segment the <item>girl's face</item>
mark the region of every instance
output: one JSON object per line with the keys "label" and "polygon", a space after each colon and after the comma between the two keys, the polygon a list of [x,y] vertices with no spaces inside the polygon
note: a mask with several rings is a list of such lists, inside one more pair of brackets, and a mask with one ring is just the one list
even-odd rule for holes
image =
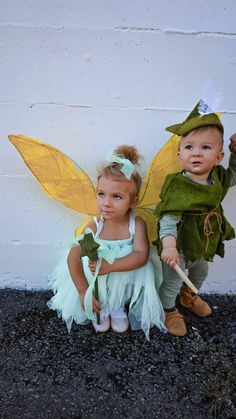
{"label": "girl's face", "polygon": [[182,165],[187,175],[188,173],[193,180],[198,181],[203,181],[207,180],[211,171],[214,166],[219,164],[222,159],[224,155],[222,148],[222,137],[220,133],[217,128],[211,127],[206,128],[195,131],[190,132],[189,134],[181,138],[179,152],[179,158]]}
{"label": "girl's face", "polygon": [[132,194],[134,187],[133,181],[127,181],[117,180],[111,177],[107,178],[108,177],[101,176],[98,182],[97,189],[97,205],[99,212],[103,217],[105,219],[109,219],[116,220],[120,219],[127,214],[128,210],[135,207],[139,198],[133,196]]}

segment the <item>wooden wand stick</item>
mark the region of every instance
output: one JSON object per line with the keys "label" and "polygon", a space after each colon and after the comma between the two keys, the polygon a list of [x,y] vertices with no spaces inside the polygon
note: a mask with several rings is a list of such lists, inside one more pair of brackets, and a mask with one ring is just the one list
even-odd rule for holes
{"label": "wooden wand stick", "polygon": [[176,264],[174,267],[173,267],[178,274],[189,288],[196,294],[198,294],[198,290],[197,289],[187,276],[184,272],[180,267],[180,266]]}

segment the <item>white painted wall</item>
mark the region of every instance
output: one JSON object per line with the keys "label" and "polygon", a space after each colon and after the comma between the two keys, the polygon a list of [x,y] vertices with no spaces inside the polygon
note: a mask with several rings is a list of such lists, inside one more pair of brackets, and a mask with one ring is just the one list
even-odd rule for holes
{"label": "white painted wall", "polygon": [[[225,165],[228,159],[227,145],[230,134],[236,131],[236,112],[235,97],[236,75],[236,33],[235,29],[236,5],[234,0],[165,1],[155,0],[66,0],[2,0],[0,18],[0,90],[1,94],[0,155],[0,197],[1,201],[0,222],[1,227],[0,244],[0,287],[47,289],[47,276],[73,239],[74,229],[81,220],[81,216],[47,197],[31,175],[17,152],[7,139],[8,133],[23,133],[42,140],[62,150],[85,169],[94,181],[96,177],[96,167],[113,148],[121,143],[136,144],[145,158],[144,172],[156,152],[169,137],[165,130],[166,126],[183,120],[201,97],[204,84],[210,77],[223,95],[220,109],[225,127]],[[216,258],[210,269],[210,275],[204,289],[208,291],[236,292],[236,239],[226,244],[226,255],[223,260]],[[226,215],[236,228],[235,198],[236,192],[235,188],[229,191],[224,204]]]}

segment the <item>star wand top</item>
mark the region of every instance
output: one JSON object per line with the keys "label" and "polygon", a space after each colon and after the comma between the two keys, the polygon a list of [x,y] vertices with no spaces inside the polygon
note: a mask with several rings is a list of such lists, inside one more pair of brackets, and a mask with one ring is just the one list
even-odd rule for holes
{"label": "star wand top", "polygon": [[[87,256],[90,260],[95,261],[98,259],[98,255],[97,251],[100,246],[94,239],[93,235],[92,233],[88,233],[84,235],[83,239],[79,240],[78,243],[80,244],[81,248],[82,251],[81,256]],[[97,277],[94,286],[94,290],[95,298],[96,298],[98,302],[99,300],[99,299],[98,278]],[[97,318],[97,324],[100,324],[100,315],[98,312],[96,316]]]}

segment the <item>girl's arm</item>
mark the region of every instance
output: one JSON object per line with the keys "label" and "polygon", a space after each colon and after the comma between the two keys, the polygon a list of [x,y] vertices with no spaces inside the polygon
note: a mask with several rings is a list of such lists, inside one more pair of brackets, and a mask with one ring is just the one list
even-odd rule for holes
{"label": "girl's arm", "polygon": [[[71,248],[68,255],[67,262],[71,277],[79,293],[81,301],[82,306],[84,309],[84,298],[88,287],[88,283],[85,277],[81,260],[81,249],[79,245]],[[101,309],[101,307],[99,303],[93,295],[93,311],[97,313],[99,313]],[[91,229],[94,226],[90,226]]]}
{"label": "girl's arm", "polygon": [[[134,251],[130,254],[126,256],[121,258],[115,259],[114,263],[111,265],[103,259],[99,272],[99,275],[103,275],[112,272],[118,272],[129,271],[137,269],[141,267],[146,264],[148,259],[149,253],[149,244],[148,242],[146,225],[144,221],[141,217],[137,216],[135,219],[135,226],[134,247]],[[92,272],[96,271],[95,270],[95,265],[93,262],[89,262],[89,266]]]}

